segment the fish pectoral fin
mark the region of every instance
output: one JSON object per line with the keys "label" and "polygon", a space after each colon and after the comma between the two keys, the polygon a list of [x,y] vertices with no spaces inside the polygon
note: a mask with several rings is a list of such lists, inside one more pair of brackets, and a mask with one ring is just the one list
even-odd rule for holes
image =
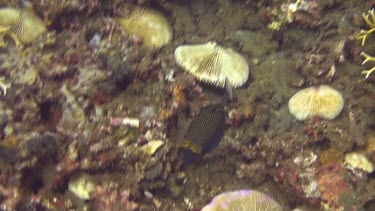
{"label": "fish pectoral fin", "polygon": [[184,140],[181,146],[186,149],[187,149],[196,154],[200,154],[202,150],[202,147],[199,146],[193,143],[192,141],[188,140]]}
{"label": "fish pectoral fin", "polygon": [[229,80],[226,76],[225,83],[225,93],[227,100],[232,101],[234,96],[233,95],[233,88],[230,82],[229,81]]}

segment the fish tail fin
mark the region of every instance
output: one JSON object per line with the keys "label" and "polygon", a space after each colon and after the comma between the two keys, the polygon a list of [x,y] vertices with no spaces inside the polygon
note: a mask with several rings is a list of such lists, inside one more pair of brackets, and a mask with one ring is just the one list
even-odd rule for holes
{"label": "fish tail fin", "polygon": [[190,164],[195,163],[198,159],[199,155],[195,153],[189,149],[184,148],[182,149],[183,159],[183,165],[186,166]]}

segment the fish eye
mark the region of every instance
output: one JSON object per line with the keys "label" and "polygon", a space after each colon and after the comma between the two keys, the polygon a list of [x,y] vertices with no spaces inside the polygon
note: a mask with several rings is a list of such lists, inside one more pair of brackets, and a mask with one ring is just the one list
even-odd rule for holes
{"label": "fish eye", "polygon": [[212,108],[211,111],[213,113],[215,113],[219,111],[219,108],[215,107],[216,108]]}

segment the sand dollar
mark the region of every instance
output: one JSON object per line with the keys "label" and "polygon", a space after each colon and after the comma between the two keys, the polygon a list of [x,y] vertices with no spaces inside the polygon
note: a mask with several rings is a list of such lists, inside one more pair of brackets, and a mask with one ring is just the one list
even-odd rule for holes
{"label": "sand dollar", "polygon": [[131,13],[129,17],[123,18],[117,18],[116,21],[124,28],[127,33],[131,34],[135,34],[142,37],[143,45],[145,46],[159,48],[169,43],[172,39],[173,33],[170,25],[166,18],[160,13],[154,10],[142,8],[135,8]]}
{"label": "sand dollar", "polygon": [[9,30],[15,34],[19,40],[23,43],[30,43],[34,41],[37,37],[47,31],[47,29],[41,18],[38,17],[32,10],[27,8],[25,9],[20,9],[8,7],[0,9],[0,26],[9,27]]}
{"label": "sand dollar", "polygon": [[338,116],[342,110],[344,105],[344,101],[342,95],[336,90],[328,86],[324,85],[311,87],[298,91],[289,101],[289,112],[299,120],[304,120],[312,117],[317,116],[322,118],[331,120]]}
{"label": "sand dollar", "polygon": [[249,73],[248,63],[240,54],[229,48],[224,48],[213,42],[208,42],[210,43],[195,45],[184,45],[177,48],[174,53],[177,63],[199,80],[220,87],[224,87],[226,79],[228,80],[231,86],[238,87],[242,85],[247,81]]}

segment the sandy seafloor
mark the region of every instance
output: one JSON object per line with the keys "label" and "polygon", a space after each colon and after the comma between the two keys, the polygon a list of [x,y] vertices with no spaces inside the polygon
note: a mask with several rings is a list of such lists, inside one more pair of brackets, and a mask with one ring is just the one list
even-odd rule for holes
{"label": "sandy seafloor", "polygon": [[[350,169],[344,161],[346,153],[356,152],[364,155],[375,165],[375,72],[366,79],[362,71],[373,67],[374,61],[361,65],[364,60],[361,51],[375,56],[375,36],[369,34],[363,47],[357,38],[360,31],[372,28],[364,22],[362,15],[375,6],[374,1],[356,0],[301,0],[308,8],[288,14],[288,8],[294,1],[269,0],[249,1],[234,0],[146,1],[62,1],[31,1],[35,12],[47,26],[48,34],[40,37],[31,44],[16,47],[10,37],[4,36],[7,46],[0,48],[0,77],[12,86],[0,98],[0,133],[1,137],[0,164],[0,210],[199,210],[215,196],[223,192],[242,189],[251,189],[261,191],[271,196],[286,210],[375,210],[375,175],[358,169]],[[221,101],[224,91],[196,80],[176,63],[173,52],[179,46],[185,44],[200,44],[214,41],[241,54],[249,64],[249,78],[244,85],[233,90],[235,100],[226,105],[227,125],[224,136],[219,145],[195,164],[183,168],[179,153],[179,145],[189,123],[203,106]],[[341,92],[344,99],[344,109],[333,121],[317,117],[302,121],[296,120],[288,111],[288,101],[299,89],[324,84]],[[151,8],[160,12],[167,18],[173,31],[173,40],[159,50],[142,47],[142,39],[125,32],[112,18],[121,16],[126,17],[137,6]],[[75,178],[83,178],[92,185],[88,199],[80,199],[67,188]],[[156,140],[162,141],[164,145],[151,155],[142,154],[142,146]],[[114,121],[126,117],[140,119],[140,126],[116,125]],[[0,1],[0,6],[22,7],[19,1]],[[271,29],[267,26],[274,22],[280,23],[280,29]]]}

